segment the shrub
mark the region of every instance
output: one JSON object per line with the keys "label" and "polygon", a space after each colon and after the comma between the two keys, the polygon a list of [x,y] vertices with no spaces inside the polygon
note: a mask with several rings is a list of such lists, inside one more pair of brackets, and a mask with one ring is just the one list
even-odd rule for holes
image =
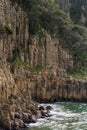
{"label": "shrub", "polygon": [[33,72],[39,72],[43,70],[43,67],[40,65],[35,66],[37,67],[32,67],[23,62],[22,62],[18,60],[16,60],[15,63],[18,67],[21,67],[25,69],[26,70]]}
{"label": "shrub", "polygon": [[7,25],[4,26],[6,27],[4,27],[6,32],[8,35],[12,35],[13,33],[12,29]]}

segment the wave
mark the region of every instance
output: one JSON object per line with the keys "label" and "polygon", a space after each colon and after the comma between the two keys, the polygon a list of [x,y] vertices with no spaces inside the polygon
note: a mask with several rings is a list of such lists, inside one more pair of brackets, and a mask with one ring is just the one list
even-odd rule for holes
{"label": "wave", "polygon": [[[79,106],[77,102],[77,104],[72,103],[56,103],[54,104],[40,104],[44,106],[45,106],[45,107],[49,105],[52,106],[53,109],[50,111],[50,115],[52,115],[52,116],[40,119],[37,120],[37,123],[28,125],[30,126],[32,130],[87,130],[87,104],[79,104]],[[85,110],[84,108],[85,106]],[[76,106],[77,105],[77,108]]]}

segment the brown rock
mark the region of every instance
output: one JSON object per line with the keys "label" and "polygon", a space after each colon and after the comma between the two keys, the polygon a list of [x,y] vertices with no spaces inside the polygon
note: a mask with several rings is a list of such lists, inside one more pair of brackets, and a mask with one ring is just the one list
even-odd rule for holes
{"label": "brown rock", "polygon": [[15,110],[14,106],[9,104],[6,104],[2,106],[2,109],[8,112],[10,116],[11,119],[14,119],[14,114]]}
{"label": "brown rock", "polygon": [[1,125],[3,129],[7,130],[11,130],[11,120],[9,119],[2,119],[1,121]]}

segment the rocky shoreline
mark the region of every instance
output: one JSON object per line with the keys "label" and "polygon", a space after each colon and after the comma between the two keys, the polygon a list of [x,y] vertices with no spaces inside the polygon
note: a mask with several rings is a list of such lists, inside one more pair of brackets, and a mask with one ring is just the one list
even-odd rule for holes
{"label": "rocky shoreline", "polygon": [[[1,68],[0,75],[1,80],[0,91],[0,130],[23,130],[27,128],[27,125],[25,124],[36,123],[37,121],[37,119],[42,118],[49,117],[50,115],[50,111],[51,107],[49,106],[46,108],[40,105],[39,103],[35,102],[36,101],[43,103],[63,101],[84,102],[86,101],[87,103],[87,80],[79,80],[72,78],[64,78],[58,76],[57,72],[60,72],[53,69],[49,71],[43,71],[39,73],[33,73],[23,70],[17,68],[15,71],[15,74],[13,75],[8,71],[2,70]],[[21,74],[21,78],[20,76]]]}
{"label": "rocky shoreline", "polygon": [[46,108],[33,101],[26,99],[23,100],[23,99],[14,95],[12,95],[8,98],[10,99],[4,103],[0,105],[0,116],[1,114],[0,123],[0,130],[18,130],[22,129],[20,130],[27,128],[27,124],[34,123],[38,122],[37,121],[37,119],[42,118],[49,117],[50,115],[50,110],[52,109],[51,106],[47,106]]}

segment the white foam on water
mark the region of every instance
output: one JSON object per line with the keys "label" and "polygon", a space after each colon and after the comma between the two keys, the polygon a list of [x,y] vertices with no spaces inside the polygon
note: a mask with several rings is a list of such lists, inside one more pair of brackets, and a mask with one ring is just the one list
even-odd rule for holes
{"label": "white foam on water", "polygon": [[[42,104],[40,105],[46,106],[51,105],[53,109],[50,111],[50,114],[53,116],[43,119],[39,119],[38,118],[37,123],[34,124],[32,123],[31,122],[30,127],[34,127],[35,126],[39,128],[46,127],[47,127],[53,130],[87,130],[87,111],[83,110],[82,112],[76,111],[78,112],[75,112],[71,110],[64,108],[64,105],[61,105],[61,103],[57,104]],[[83,104],[83,106],[79,106],[79,110],[80,109],[84,108],[87,104]]]}
{"label": "white foam on water", "polygon": [[29,126],[31,127],[36,126],[40,126],[46,123],[44,122],[47,122],[46,119],[38,119],[36,123],[30,123]]}

